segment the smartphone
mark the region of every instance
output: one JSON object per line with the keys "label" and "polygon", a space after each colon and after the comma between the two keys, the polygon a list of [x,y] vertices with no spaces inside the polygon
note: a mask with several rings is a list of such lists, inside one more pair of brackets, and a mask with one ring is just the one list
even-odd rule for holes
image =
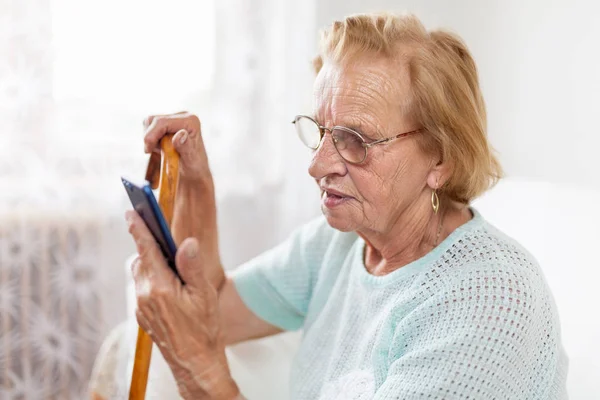
{"label": "smartphone", "polygon": [[121,177],[122,182],[135,210],[144,221],[158,244],[162,253],[166,260],[168,265],[183,284],[183,281],[177,270],[175,263],[176,246],[160,208],[151,188],[147,181],[141,187],[135,184],[125,178]]}

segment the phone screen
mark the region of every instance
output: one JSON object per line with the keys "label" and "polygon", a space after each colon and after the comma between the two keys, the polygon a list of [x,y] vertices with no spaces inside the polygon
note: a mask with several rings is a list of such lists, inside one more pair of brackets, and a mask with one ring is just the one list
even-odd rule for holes
{"label": "phone screen", "polygon": [[148,227],[159,246],[169,266],[182,282],[183,282],[177,270],[175,263],[176,246],[169,230],[167,224],[149,184],[144,184],[143,186],[139,186],[124,178],[121,178],[123,184],[134,208]]}

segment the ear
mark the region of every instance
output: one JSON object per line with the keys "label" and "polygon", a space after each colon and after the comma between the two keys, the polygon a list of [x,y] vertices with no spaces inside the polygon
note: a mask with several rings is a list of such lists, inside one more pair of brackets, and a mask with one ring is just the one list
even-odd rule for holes
{"label": "ear", "polygon": [[452,167],[451,163],[445,160],[437,163],[430,171],[427,176],[427,184],[432,190],[441,188],[449,178],[451,173]]}

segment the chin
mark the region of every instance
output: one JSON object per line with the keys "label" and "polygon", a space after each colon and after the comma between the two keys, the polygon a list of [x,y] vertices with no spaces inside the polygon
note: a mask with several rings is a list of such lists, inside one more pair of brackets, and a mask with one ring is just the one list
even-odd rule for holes
{"label": "chin", "polygon": [[323,207],[322,211],[329,225],[333,228],[338,230],[342,232],[349,232],[354,231],[357,229],[356,225],[351,217],[347,215],[337,215],[337,213],[332,213],[327,209]]}

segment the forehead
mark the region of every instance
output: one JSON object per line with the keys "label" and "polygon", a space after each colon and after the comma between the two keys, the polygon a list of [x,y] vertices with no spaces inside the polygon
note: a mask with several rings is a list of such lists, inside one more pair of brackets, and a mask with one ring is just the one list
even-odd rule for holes
{"label": "forehead", "polygon": [[341,125],[349,119],[373,124],[382,125],[382,120],[387,120],[399,114],[407,100],[409,91],[409,78],[408,71],[405,65],[397,60],[381,57],[368,58],[364,57],[339,63],[326,61],[317,76],[314,87],[314,103],[315,115],[322,124],[326,122]]}

